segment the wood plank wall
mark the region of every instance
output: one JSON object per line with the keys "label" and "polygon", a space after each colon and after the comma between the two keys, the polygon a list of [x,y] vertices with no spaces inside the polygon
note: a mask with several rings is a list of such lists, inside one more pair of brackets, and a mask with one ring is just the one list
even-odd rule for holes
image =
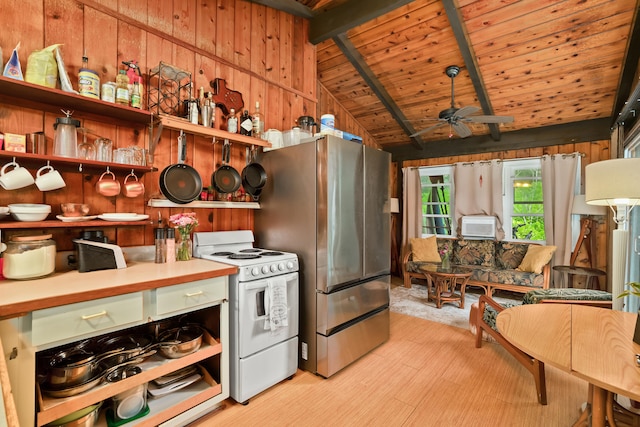
{"label": "wood plank wall", "polygon": [[[145,74],[162,61],[191,72],[195,88],[203,87],[209,91],[209,82],[216,77],[226,79],[227,87],[242,92],[246,109],[253,112],[256,100],[260,102],[266,128],[290,129],[298,116],[313,115],[317,110],[316,48],[307,41],[308,21],[276,10],[241,0],[162,0],[125,2],[116,0],[26,0],[3,7],[0,15],[2,59],[6,63],[15,45],[21,43],[19,54],[24,74],[28,56],[32,51],[61,42],[65,67],[75,87],[84,52],[89,57],[89,67],[98,71],[102,82],[113,81],[122,61],[136,59]],[[159,215],[164,219],[184,209],[147,208],[147,199],[160,196],[158,179],[162,170],[177,160],[177,132],[164,130],[153,164],[159,171],[146,174],[143,179],[147,191],[144,198],[128,199],[122,196],[107,198],[99,195],[93,190],[100,174],[64,172],[67,188],[46,193],[39,192],[35,186],[18,191],[0,191],[0,206],[12,203],[49,203],[57,213],[61,202],[84,202],[92,205],[92,213],[115,212],[145,212],[155,219]],[[48,153],[52,152],[55,118],[63,115],[13,107],[9,101],[0,99],[0,131],[23,134],[45,130]],[[253,229],[253,211],[246,209],[196,209],[200,225],[198,231]],[[148,143],[146,126],[133,127],[126,124],[115,126],[82,118],[82,112],[75,112],[74,117],[81,119],[82,125],[99,135],[113,139],[116,147],[137,146],[146,147]],[[205,186],[209,185],[211,175],[220,163],[222,147],[200,137],[188,136],[187,163],[195,167],[202,177]],[[121,246],[153,244],[153,227],[137,228],[105,229],[105,234]],[[71,249],[71,240],[80,233],[77,229],[53,230],[59,249]],[[233,144],[230,164],[240,172],[245,164],[245,145]],[[217,123],[221,122],[221,112],[217,109]],[[125,173],[116,176],[122,183]]]}
{"label": "wood plank wall", "polygon": [[[500,152],[417,160],[413,161],[406,161],[401,164],[393,163],[390,177],[392,197],[399,197],[397,179],[398,175],[398,168],[424,166],[430,166],[447,165],[462,162],[497,159],[512,159],[534,157],[539,157],[544,155],[567,154],[578,152],[584,154],[581,161],[581,173],[582,193],[584,193],[584,168],[591,163],[610,158],[610,141],[588,142],[519,150],[512,150]],[[596,238],[597,256],[594,267],[606,271],[607,262],[608,234],[612,223],[610,216],[605,220],[600,220],[597,227]],[[583,246],[576,262],[577,265],[586,265],[586,252]],[[401,227],[401,221],[397,221],[399,227]]]}

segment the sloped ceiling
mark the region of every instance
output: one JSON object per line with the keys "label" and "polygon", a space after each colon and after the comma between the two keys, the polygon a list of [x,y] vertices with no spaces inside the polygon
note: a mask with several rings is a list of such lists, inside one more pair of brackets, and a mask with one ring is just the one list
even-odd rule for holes
{"label": "sloped ceiling", "polygon": [[[518,148],[584,140],[607,139],[613,126],[622,121],[628,128],[635,120],[637,73],[640,50],[640,31],[637,21],[639,5],[637,0],[420,0],[299,0],[254,1],[311,19],[310,41],[317,44],[318,79],[373,137],[398,160]],[[441,111],[451,107],[451,80],[444,72],[449,65],[458,65],[461,71],[455,78],[454,107],[476,106],[480,115],[513,116],[513,122],[496,124],[466,123],[473,135],[461,139],[448,123],[436,120]],[[435,124],[441,125],[417,136],[410,136]]]}

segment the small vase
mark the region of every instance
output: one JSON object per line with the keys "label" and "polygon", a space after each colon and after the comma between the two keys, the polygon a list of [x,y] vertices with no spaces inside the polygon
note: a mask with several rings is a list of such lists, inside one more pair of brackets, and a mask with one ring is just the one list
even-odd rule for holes
{"label": "small vase", "polygon": [[450,264],[450,259],[448,254],[445,254],[442,259],[441,266],[441,268],[446,270],[450,269],[451,265]]}
{"label": "small vase", "polygon": [[193,246],[192,239],[190,234],[184,234],[180,233],[180,240],[176,244],[176,261],[189,261],[192,257],[192,250]]}

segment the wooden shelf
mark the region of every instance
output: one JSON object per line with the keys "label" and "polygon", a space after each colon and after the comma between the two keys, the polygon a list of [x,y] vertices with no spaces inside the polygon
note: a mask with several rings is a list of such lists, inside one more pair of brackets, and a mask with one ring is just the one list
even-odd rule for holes
{"label": "wooden shelf", "polygon": [[270,148],[272,144],[268,141],[243,135],[236,133],[230,133],[226,131],[194,124],[183,118],[161,114],[160,116],[163,126],[170,129],[178,130],[182,130],[186,133],[197,135],[208,138],[212,138],[217,141],[222,142],[226,139],[246,145],[252,145],[266,147]]}
{"label": "wooden shelf", "polygon": [[111,227],[123,227],[144,226],[153,225],[152,221],[147,220],[135,221],[114,221],[96,220],[72,222],[64,222],[60,220],[30,221],[16,221],[11,220],[7,221],[0,221],[0,229],[26,229],[69,228],[88,228]]}
{"label": "wooden shelf", "polygon": [[185,204],[178,204],[165,199],[150,199],[148,202],[148,206],[157,208],[162,207],[189,208],[225,208],[248,209],[260,209],[260,206],[258,202],[239,202],[217,201],[195,201]]}
{"label": "wooden shelf", "polygon": [[106,117],[118,121],[126,121],[131,123],[146,124],[151,124],[152,114],[148,111],[90,98],[56,89],[50,88],[0,76],[0,98],[5,97],[11,98],[13,104],[28,108],[53,112],[58,112],[62,109],[74,110],[79,115],[86,113],[98,117],[103,121]]}
{"label": "wooden shelf", "polygon": [[[196,363],[216,355],[221,354],[223,345],[205,331],[202,347],[196,352],[178,359],[168,359],[158,355],[154,355],[137,365],[142,369],[142,373],[114,383],[102,383],[80,394],[64,398],[54,398],[41,393],[39,386],[37,392],[40,410],[37,415],[37,425],[42,426],[70,413],[99,402],[139,385]],[[204,391],[209,390],[203,397],[208,398],[220,393],[220,386],[209,376],[205,373],[205,381],[200,381],[194,385],[200,383],[196,388],[198,394]],[[178,397],[182,393],[176,393]],[[167,417],[176,416],[174,414]]]}
{"label": "wooden shelf", "polygon": [[88,170],[104,172],[107,167],[114,172],[120,171],[129,173],[133,170],[136,174],[141,176],[148,172],[158,171],[155,167],[106,162],[91,160],[53,156],[0,150],[0,158],[14,159],[22,166],[28,167],[30,166],[38,168],[48,163],[60,170],[80,172],[85,172]]}

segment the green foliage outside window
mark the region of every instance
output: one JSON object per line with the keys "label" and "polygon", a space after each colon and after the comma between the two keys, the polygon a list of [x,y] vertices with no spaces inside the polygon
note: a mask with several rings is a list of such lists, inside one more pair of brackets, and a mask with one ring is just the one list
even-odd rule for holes
{"label": "green foliage outside window", "polygon": [[544,221],[544,217],[542,181],[540,175],[540,169],[520,169],[516,171],[513,183],[513,199],[512,226],[513,234],[512,238],[526,240],[536,240],[545,241]]}

